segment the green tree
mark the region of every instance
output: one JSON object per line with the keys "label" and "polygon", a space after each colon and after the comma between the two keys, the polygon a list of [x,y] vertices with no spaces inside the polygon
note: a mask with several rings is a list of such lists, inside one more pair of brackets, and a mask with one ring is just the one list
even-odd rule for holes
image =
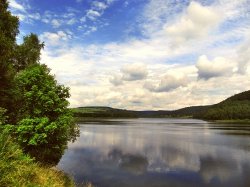
{"label": "green tree", "polygon": [[13,80],[15,73],[15,72],[12,65],[11,60],[14,55],[14,51],[16,44],[16,37],[19,31],[18,32],[18,27],[19,23],[17,17],[11,15],[7,8],[8,8],[8,4],[6,0],[0,0],[0,86],[0,106],[7,109],[11,104],[11,98],[13,94],[12,91],[13,84]]}
{"label": "green tree", "polygon": [[35,34],[31,34],[24,37],[23,43],[19,45],[16,42],[16,37],[19,32],[18,28],[19,26],[19,21],[17,17],[12,15],[10,11],[8,11],[8,2],[5,0],[0,0],[0,86],[0,106],[7,109],[6,115],[9,115],[9,122],[15,123],[15,116],[17,112],[15,107],[16,101],[16,92],[14,78],[17,72],[24,69],[30,65],[38,63],[40,59],[40,54],[41,50],[44,46],[44,44],[40,42]]}
{"label": "green tree", "polygon": [[23,70],[27,67],[34,64],[38,63],[40,59],[41,49],[43,49],[44,45],[44,43],[40,43],[38,36],[32,33],[29,35],[24,37],[23,42],[23,44],[19,45],[16,46],[15,53],[13,61],[13,65],[15,69],[17,72]]}
{"label": "green tree", "polygon": [[68,141],[73,141],[79,133],[72,116],[71,110],[67,108],[69,104],[67,98],[70,96],[68,88],[58,84],[52,75],[50,75],[50,70],[44,65],[37,64],[29,67],[17,74],[15,80],[18,86],[19,100],[19,114],[16,116],[18,120],[17,125],[11,127],[20,145],[24,148],[24,151],[28,153],[39,161],[48,163],[50,164],[57,163],[62,155],[67,145]]}
{"label": "green tree", "polygon": [[12,16],[8,8],[8,2],[5,0],[0,0],[0,88],[0,107],[5,109],[0,110],[0,120],[13,125],[5,125],[5,129],[10,130],[18,141],[26,153],[28,153],[40,161],[50,163],[54,163],[58,161],[67,145],[67,141],[74,140],[78,132],[78,129],[73,120],[71,112],[68,108],[69,89],[57,83],[54,77],[50,74],[50,70],[44,65],[39,64],[41,50],[44,46],[35,34],[30,34],[24,38],[23,44],[19,45],[16,42],[16,37],[19,31],[18,28],[19,24],[18,17]]}

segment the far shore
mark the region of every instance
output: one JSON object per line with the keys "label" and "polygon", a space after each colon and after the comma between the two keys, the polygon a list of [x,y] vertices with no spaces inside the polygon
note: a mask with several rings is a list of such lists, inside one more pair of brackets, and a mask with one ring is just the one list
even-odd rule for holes
{"label": "far shore", "polygon": [[[135,118],[129,117],[105,117],[80,117],[82,118],[77,117],[75,118],[77,122],[89,122],[98,120],[99,121],[114,119],[138,119],[141,117],[133,117]],[[198,120],[203,120],[208,122],[210,123],[217,124],[215,123],[222,124],[250,124],[250,119],[234,119],[216,120],[210,120],[200,119]],[[173,118],[180,119],[196,119],[189,116],[185,116],[187,117],[148,117],[150,118],[154,118],[171,119],[175,119]]]}

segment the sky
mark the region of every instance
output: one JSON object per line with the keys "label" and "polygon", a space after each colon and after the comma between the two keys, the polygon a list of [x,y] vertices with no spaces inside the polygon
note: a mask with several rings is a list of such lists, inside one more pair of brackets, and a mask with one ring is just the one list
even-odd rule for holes
{"label": "sky", "polygon": [[20,23],[20,33],[16,39],[20,44],[24,36],[31,33],[36,33],[45,44],[41,57],[41,62],[49,67],[59,83],[70,87],[71,96],[69,100],[71,107],[88,106],[108,106],[118,108],[138,110],[171,110],[189,106],[214,104],[223,100],[230,96],[250,89],[250,0],[41,0],[9,0],[10,10],[13,14],[19,17]]}

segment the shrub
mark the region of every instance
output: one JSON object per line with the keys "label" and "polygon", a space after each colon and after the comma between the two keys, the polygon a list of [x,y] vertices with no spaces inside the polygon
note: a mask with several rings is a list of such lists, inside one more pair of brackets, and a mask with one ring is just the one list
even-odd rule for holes
{"label": "shrub", "polygon": [[74,122],[71,110],[67,108],[69,104],[67,100],[69,96],[69,89],[57,83],[53,76],[49,74],[50,72],[46,66],[37,64],[22,71],[18,74],[15,80],[17,84],[19,99],[17,103],[18,113],[16,125],[8,126],[8,130],[12,132],[14,136],[22,147],[25,152],[28,153],[38,161],[48,164],[55,164],[58,162],[67,146],[68,141],[74,141],[79,132],[78,128]]}

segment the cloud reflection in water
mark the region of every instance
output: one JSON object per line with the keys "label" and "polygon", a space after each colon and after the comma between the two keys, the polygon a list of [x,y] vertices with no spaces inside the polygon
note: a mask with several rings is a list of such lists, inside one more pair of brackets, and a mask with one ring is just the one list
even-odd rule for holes
{"label": "cloud reflection in water", "polygon": [[156,119],[134,119],[122,121],[124,125],[119,125],[120,121],[113,121],[110,124],[102,125],[95,123],[81,125],[81,137],[74,143],[69,145],[69,148],[58,165],[59,168],[71,174],[79,184],[84,181],[91,181],[98,186],[185,186],[198,186],[245,186],[249,184],[250,170],[250,153],[248,148],[250,140],[250,136],[244,136],[226,135],[221,132],[227,130],[210,129],[208,124],[201,121]]}

